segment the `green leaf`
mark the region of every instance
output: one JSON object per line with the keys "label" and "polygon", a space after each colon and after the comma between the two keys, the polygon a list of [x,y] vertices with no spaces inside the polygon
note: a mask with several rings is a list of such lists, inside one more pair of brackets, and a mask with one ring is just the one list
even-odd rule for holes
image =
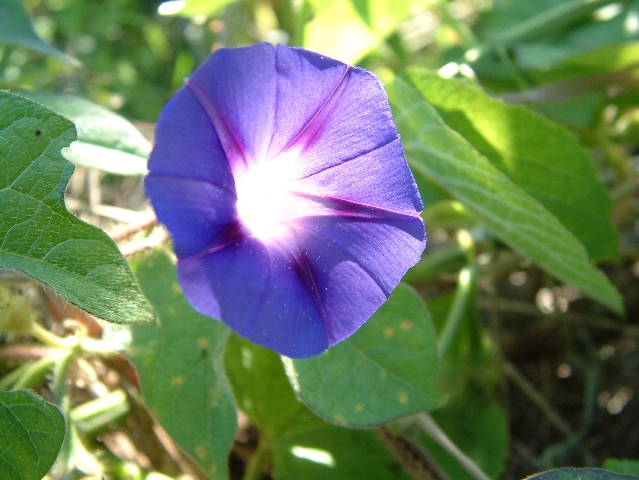
{"label": "green leaf", "polygon": [[[569,56],[551,68],[546,70],[529,72],[538,80],[547,82],[574,79],[580,77],[609,74],[623,71],[627,75],[636,75],[634,68],[639,60],[639,42],[618,43],[605,45],[580,53]],[[592,87],[585,80],[583,86],[579,83],[573,84],[572,88],[583,87]],[[609,79],[604,79],[600,87],[608,84]]]}
{"label": "green leaf", "polygon": [[[550,61],[599,44],[626,41],[636,36],[637,32],[624,27],[625,15],[618,15],[606,21],[592,21],[594,11],[611,3],[611,0],[561,0],[517,0],[497,3],[496,8],[486,11],[485,20],[490,36],[479,50],[485,52],[495,47],[507,47],[526,40],[536,40],[545,45],[549,53],[547,57]],[[547,62],[541,64],[547,67]]]}
{"label": "green leaf", "polygon": [[433,107],[426,102],[421,94],[399,77],[389,88],[389,94],[399,132],[402,134],[404,150],[415,174],[428,177],[462,203],[488,225],[501,240],[533,260],[549,273],[561,280],[574,285],[587,295],[619,313],[624,309],[621,295],[604,274],[595,268],[590,262],[583,244],[567,230],[561,222],[537,201],[520,188],[495,167],[456,132],[445,125]]}
{"label": "green leaf", "polygon": [[372,432],[334,427],[315,415],[301,402],[296,398],[284,372],[280,357],[273,352],[233,335],[229,338],[225,351],[225,368],[238,406],[260,430],[260,445],[254,455],[267,455],[266,461],[272,461],[274,465],[272,475],[275,480],[353,480],[363,478],[375,480],[409,479],[406,473],[396,467],[392,457],[381,442]]}
{"label": "green leaf", "polygon": [[53,464],[61,447],[65,434],[65,423],[63,415],[57,407],[43,400],[29,391],[20,390],[13,392],[0,392],[0,478],[19,480],[40,480],[49,470]]}
{"label": "green leaf", "polygon": [[75,140],[75,130],[72,123],[47,109],[17,95],[0,91],[0,173],[0,209],[2,216],[0,223],[0,267],[21,271],[52,287],[71,302],[99,317],[114,323],[155,322],[154,311],[139,290],[127,263],[112,240],[101,230],[79,220],[66,210],[63,199],[64,190],[75,167],[61,156],[60,151]]}
{"label": "green leaf", "polygon": [[160,251],[136,258],[132,265],[141,286],[159,315],[161,327],[142,325],[111,328],[106,340],[113,344],[120,343],[137,368],[145,402],[154,417],[177,443],[198,462],[213,479],[227,478],[227,457],[236,431],[236,414],[222,370],[222,349],[229,333],[226,325],[195,312],[183,296],[176,280],[175,268],[166,251]]}
{"label": "green leaf", "polygon": [[0,44],[4,43],[33,50],[42,54],[56,57],[72,65],[76,66],[81,65],[79,61],[47,44],[36,34],[32,27],[28,16],[23,8],[21,0],[0,0]]}
{"label": "green leaf", "polygon": [[253,344],[235,335],[230,336],[225,351],[225,366],[228,378],[232,386],[237,406],[259,427],[267,442],[271,442],[306,431],[326,426],[326,422],[315,415],[296,397],[285,375],[280,357],[274,352]]}
{"label": "green leaf", "polygon": [[409,17],[411,12],[409,0],[311,0],[311,4],[314,10],[314,16],[306,25],[304,36],[305,42],[304,47],[351,64],[355,63],[367,53],[379,45],[383,39],[395,30],[400,22]]}
{"label": "green leaf", "polygon": [[435,107],[447,126],[457,131],[496,167],[520,187],[537,200],[553,214],[585,245],[592,259],[601,260],[613,258],[617,253],[617,235],[611,221],[611,200],[603,184],[598,178],[593,162],[574,137],[561,127],[517,105],[510,105],[490,97],[477,87],[468,83],[453,79],[445,79],[434,73],[421,69],[408,69],[407,77],[424,98]]}
{"label": "green leaf", "polygon": [[430,316],[419,296],[408,285],[400,284],[372,318],[351,337],[313,358],[301,360],[284,359],[287,375],[297,394],[315,412],[337,424],[356,426],[378,425],[400,417],[439,406],[443,400],[437,381],[436,339]]}
{"label": "green leaf", "polygon": [[635,480],[639,477],[632,475],[626,475],[614,473],[606,470],[591,468],[562,468],[541,473],[528,477],[527,480]]}
{"label": "green leaf", "polygon": [[604,461],[603,466],[604,469],[612,471],[618,473],[635,475],[639,475],[639,460],[621,459],[609,458]]}
{"label": "green leaf", "polygon": [[151,144],[146,139],[129,121],[107,109],[81,98],[65,94],[52,94],[40,92],[23,92],[24,96],[41,104],[72,121],[77,127],[78,140],[62,151],[65,158],[79,166],[96,168],[109,173],[124,175],[145,175],[147,171],[147,160],[151,150]]}
{"label": "green leaf", "polygon": [[[441,409],[431,412],[431,415],[438,425],[461,450],[478,464],[483,471],[491,478],[499,478],[504,471],[509,454],[508,418],[504,410],[489,391],[481,386],[475,386],[467,385],[465,389],[455,396]],[[439,466],[445,471],[449,478],[457,480],[473,480],[474,478],[460,465],[458,461],[443,449],[425,433],[420,432],[419,438]]]}
{"label": "green leaf", "polygon": [[392,456],[377,437],[371,431],[349,429],[332,426],[326,426],[320,429],[294,436],[278,443],[274,455],[274,467],[272,475],[275,480],[362,480],[409,480],[409,475],[397,466]]}

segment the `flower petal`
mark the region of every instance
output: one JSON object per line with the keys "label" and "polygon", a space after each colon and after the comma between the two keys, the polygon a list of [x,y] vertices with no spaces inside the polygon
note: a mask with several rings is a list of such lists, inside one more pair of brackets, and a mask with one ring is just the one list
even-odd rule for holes
{"label": "flower petal", "polygon": [[[228,163],[216,132],[203,109],[192,93],[185,89],[181,89],[169,102],[163,110],[158,121],[156,130],[153,150],[148,165],[151,175],[160,174],[203,180],[227,189],[234,193],[234,181]],[[154,195],[151,200],[155,200]]]}
{"label": "flower petal", "polygon": [[425,246],[425,237],[423,224],[419,218],[375,219],[356,220],[327,216],[307,219],[300,222],[297,228],[300,247],[306,255],[318,289],[324,310],[327,331],[330,345],[337,343],[350,335],[374,313],[388,297],[407,270],[418,261]]}
{"label": "flower petal", "polygon": [[390,108],[384,91],[378,79],[369,72],[358,68],[349,68],[341,82],[339,87],[323,106],[321,111],[313,118],[289,148],[297,153],[304,160],[300,167],[300,178],[306,177],[373,151],[397,139],[397,131],[394,125]]}
{"label": "flower petal", "polygon": [[235,196],[227,190],[206,181],[154,174],[148,176],[145,180],[145,189],[151,200],[158,219],[168,228],[172,235],[176,255],[182,258],[200,254],[226,240],[221,238],[236,215]]}
{"label": "flower petal", "polygon": [[256,343],[292,357],[306,357],[322,353],[328,346],[327,335],[316,293],[300,280],[300,263],[295,260],[295,249],[288,251],[272,247],[267,249],[259,240],[251,237],[209,255],[178,261],[178,276],[185,295],[196,310],[211,317],[220,318],[240,335]]}
{"label": "flower petal", "polygon": [[241,171],[254,163],[274,158],[291,142],[322,107],[342,78],[348,67],[342,63],[302,49],[294,49],[279,45],[261,44],[243,48],[219,50],[205,63],[199,67],[188,81],[187,85],[203,106],[221,138],[233,172]]}
{"label": "flower petal", "polygon": [[415,216],[423,207],[416,185],[413,180],[402,150],[400,139],[397,138],[391,142],[345,163],[339,164],[308,177],[296,181],[293,188],[297,192],[303,192],[317,196],[324,196],[328,198],[339,198],[393,212]]}

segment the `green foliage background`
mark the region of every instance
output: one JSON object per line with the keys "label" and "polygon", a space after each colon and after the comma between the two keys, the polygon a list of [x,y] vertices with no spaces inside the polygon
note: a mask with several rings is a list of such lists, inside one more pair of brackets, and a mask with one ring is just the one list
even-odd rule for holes
{"label": "green foliage background", "polygon": [[[630,478],[638,473],[639,451],[614,446],[610,437],[631,428],[632,392],[639,390],[636,333],[639,244],[636,155],[639,144],[639,0],[183,0],[159,3],[147,0],[0,0],[0,269],[0,273],[22,273],[50,287],[72,303],[108,322],[101,340],[57,340],[29,330],[39,341],[58,343],[56,353],[23,365],[3,364],[2,388],[41,387],[52,394],[67,422],[55,408],[29,393],[3,394],[0,464],[27,478],[42,477],[63,445],[51,476],[133,471],[142,479],[152,473],[109,456],[119,469],[101,460],[106,453],[75,419],[66,382],[70,363],[86,354],[111,357],[119,350],[135,366],[143,404],[153,419],[188,455],[201,478],[290,479],[420,478],[410,461],[398,454],[397,444],[434,464],[449,478],[516,478],[557,467],[602,467],[609,470],[561,468],[531,478]],[[307,360],[282,359],[231,334],[225,326],[195,313],[180,293],[170,252],[158,242],[128,263],[102,229],[86,224],[69,212],[62,199],[75,163],[79,176],[100,172],[100,190],[118,192],[122,185],[139,185],[151,147],[150,134],[163,105],[213,49],[262,41],[302,46],[374,71],[385,85],[408,160],[422,194],[430,247],[372,319],[355,335],[321,355]],[[557,367],[557,375],[516,369],[530,367],[507,342],[522,349],[537,339],[527,331],[550,324],[555,350],[538,364]],[[239,470],[232,464],[238,443],[238,409],[259,435]],[[576,381],[579,399],[573,409],[562,407],[560,394],[566,394],[559,367]],[[132,399],[117,395],[105,418],[125,416]],[[128,205],[114,194],[119,214],[138,219],[144,204]],[[0,323],[6,332],[13,296],[0,294]],[[508,388],[527,391],[524,419]],[[526,372],[545,384],[545,396],[525,378]],[[618,412],[611,402],[619,392],[629,392]],[[0,351],[22,341],[5,333]],[[12,435],[11,414],[25,427]],[[92,211],[93,199],[72,198]],[[14,287],[0,275],[0,293]],[[430,420],[442,430],[438,433],[424,427]],[[447,436],[461,453],[443,444]],[[481,471],[469,470],[464,458]]]}

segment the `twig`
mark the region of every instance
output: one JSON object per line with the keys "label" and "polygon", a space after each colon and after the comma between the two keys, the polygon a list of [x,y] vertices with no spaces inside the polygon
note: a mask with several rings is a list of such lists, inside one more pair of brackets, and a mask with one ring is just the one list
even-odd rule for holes
{"label": "twig", "polygon": [[118,242],[125,240],[131,237],[137,233],[141,231],[150,229],[157,224],[157,219],[153,214],[151,217],[141,221],[140,222],[121,229],[115,232],[110,235],[113,241]]}
{"label": "twig", "polygon": [[501,371],[519,387],[527,396],[542,412],[553,426],[559,430],[565,437],[569,437],[572,433],[572,429],[568,423],[557,413],[546,399],[539,392],[532,383],[525,378],[514,365],[507,361],[501,362]]}
{"label": "twig", "polygon": [[494,308],[499,311],[537,316],[543,316],[549,318],[560,318],[564,320],[581,324],[596,328],[615,331],[622,331],[628,334],[639,336],[639,328],[633,326],[621,324],[607,317],[583,314],[569,311],[568,312],[549,314],[544,314],[534,305],[523,301],[500,298],[490,299],[479,295],[477,302],[480,309],[487,309]]}
{"label": "twig", "polygon": [[447,476],[442,472],[440,468],[421,445],[409,437],[394,435],[385,428],[378,428],[376,431],[377,435],[383,442],[387,449],[392,453],[396,460],[411,477],[414,480],[449,480]]}
{"label": "twig", "polygon": [[445,433],[427,413],[423,412],[413,416],[418,426],[445,450],[454,457],[467,472],[477,480],[491,480],[472,459],[462,452],[449,438]]}

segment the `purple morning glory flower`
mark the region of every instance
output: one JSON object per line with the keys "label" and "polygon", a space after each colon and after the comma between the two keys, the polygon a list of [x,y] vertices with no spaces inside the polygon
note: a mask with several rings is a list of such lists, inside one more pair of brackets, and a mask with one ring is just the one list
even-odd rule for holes
{"label": "purple morning glory flower", "polygon": [[373,74],[303,49],[259,44],[248,47],[218,50],[199,67],[166,106],[159,119],[145,187],[159,220],[169,228],[177,257],[178,279],[187,299],[198,312],[223,321],[240,335],[290,357],[311,357],[351,335],[378,309],[409,268],[419,260],[427,239],[419,212],[424,208],[406,162],[383,87]]}

